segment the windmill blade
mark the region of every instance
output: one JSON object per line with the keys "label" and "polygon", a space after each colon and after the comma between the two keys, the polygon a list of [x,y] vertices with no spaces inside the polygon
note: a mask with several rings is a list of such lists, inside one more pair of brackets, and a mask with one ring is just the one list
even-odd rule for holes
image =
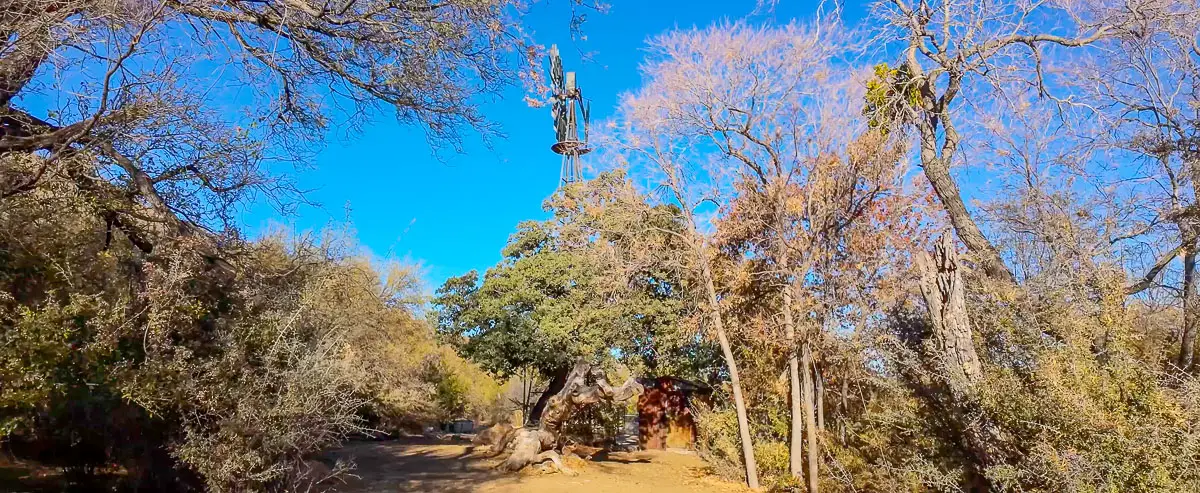
{"label": "windmill blade", "polygon": [[556,135],[556,140],[561,142],[567,138],[567,131],[568,119],[566,115],[568,108],[564,99],[556,99],[553,105],[552,111],[554,116],[554,123]]}
{"label": "windmill blade", "polygon": [[581,99],[581,105],[583,120],[583,142],[586,144],[588,140],[588,132],[590,125],[590,101]]}
{"label": "windmill blade", "polygon": [[561,94],[564,90],[564,79],[562,63],[557,46],[553,44],[549,52],[550,69],[550,73],[552,85],[555,91],[556,95]]}

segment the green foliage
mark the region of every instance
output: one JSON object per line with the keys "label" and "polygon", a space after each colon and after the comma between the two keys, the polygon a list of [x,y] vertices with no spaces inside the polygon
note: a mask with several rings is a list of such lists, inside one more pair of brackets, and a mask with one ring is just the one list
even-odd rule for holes
{"label": "green foliage", "polygon": [[[711,347],[692,333],[681,332],[679,321],[685,308],[681,281],[665,269],[629,264],[628,251],[639,247],[639,235],[646,237],[642,202],[629,202],[623,194],[631,190],[622,175],[604,175],[594,181],[564,190],[548,201],[547,207],[555,216],[544,222],[521,222],[503,252],[505,259],[487,271],[482,281],[476,272],[449,279],[438,291],[434,303],[439,309],[439,331],[466,356],[497,376],[508,376],[528,366],[548,376],[581,357],[598,360],[616,356],[631,365],[656,371],[675,371],[667,365],[676,361],[705,365],[712,362]],[[662,209],[652,216],[672,227]]]}

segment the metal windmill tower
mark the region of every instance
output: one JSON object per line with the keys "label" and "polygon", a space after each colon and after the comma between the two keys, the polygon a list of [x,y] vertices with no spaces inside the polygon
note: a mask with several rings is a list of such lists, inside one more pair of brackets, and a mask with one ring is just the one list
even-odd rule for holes
{"label": "metal windmill tower", "polygon": [[[561,175],[560,186],[583,180],[580,157],[592,150],[588,145],[588,131],[590,120],[590,103],[582,97],[581,89],[576,85],[575,72],[566,72],[565,77],[557,46],[553,45],[549,51],[551,84],[554,90],[552,112],[555,127],[556,141],[551,147],[552,151],[562,156]],[[580,120],[582,120],[582,138],[580,138]]]}

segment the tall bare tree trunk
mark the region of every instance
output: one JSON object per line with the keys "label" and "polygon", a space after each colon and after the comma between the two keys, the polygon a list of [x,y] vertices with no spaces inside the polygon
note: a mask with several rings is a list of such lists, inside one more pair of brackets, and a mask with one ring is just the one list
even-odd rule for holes
{"label": "tall bare tree trunk", "polygon": [[[923,113],[915,122],[920,138],[920,159],[924,173],[947,213],[958,236],[977,259],[986,274],[993,279],[1015,282],[1014,276],[1003,262],[998,249],[988,240],[969,213],[962,198],[960,190],[950,173],[951,160],[956,152],[961,137],[950,119],[947,106],[961,86],[964,73],[951,73],[942,97],[936,98],[938,90],[935,78],[925,75],[917,60],[914,47],[909,52],[906,62],[911,74],[920,74],[919,91],[922,99]],[[938,142],[939,133],[943,142]]]}
{"label": "tall bare tree trunk", "polygon": [[[1200,228],[1189,214],[1185,214],[1177,220],[1181,235],[1184,275],[1182,295],[1183,317],[1178,365],[1185,372],[1192,370],[1195,364],[1196,344],[1197,333],[1200,329],[1200,301],[1197,297],[1197,288],[1195,280],[1197,245]],[[1194,152],[1185,153],[1184,159],[1191,176],[1193,196],[1200,197],[1200,165]]]}
{"label": "tall bare tree trunk", "polygon": [[741,391],[740,378],[729,340],[726,334],[710,267],[706,261],[702,260],[702,273],[707,293],[707,300],[713,325],[729,372],[743,455],[747,485],[752,489],[759,489],[759,481],[757,473],[757,468],[749,426],[745,402]]}
{"label": "tall bare tree trunk", "polygon": [[[783,319],[788,350],[788,368],[790,415],[789,472],[794,478],[802,478],[804,463],[802,454],[803,430],[803,419],[800,364],[797,352],[798,345],[793,311],[792,280],[788,279],[782,286],[780,311]],[[787,272],[790,268],[789,257],[786,246],[779,240],[776,254],[780,268]],[[783,228],[782,221],[777,221],[779,230],[777,234],[782,238]],[[776,213],[782,210],[782,204],[778,204]]]}
{"label": "tall bare tree trunk", "polygon": [[998,251],[984,235],[967,210],[958,187],[949,171],[949,160],[945,158],[923,161],[923,169],[933,188],[949,217],[958,235],[977,258],[986,274],[993,279],[1013,281],[1013,276],[1004,263]]}
{"label": "tall bare tree trunk", "polygon": [[819,488],[819,452],[817,436],[819,432],[815,418],[815,391],[812,370],[812,354],[810,342],[805,341],[802,348],[801,365],[803,369],[803,385],[802,398],[805,426],[808,431],[807,436],[807,483],[809,493],[817,493]]}
{"label": "tall bare tree trunk", "polygon": [[790,407],[789,471],[794,478],[802,478],[804,466],[802,449],[803,437],[803,418],[804,414],[802,405],[803,397],[801,389],[800,364],[796,349],[794,329],[788,331],[787,337],[790,342],[790,352],[788,360]]}
{"label": "tall bare tree trunk", "polygon": [[1194,363],[1198,319],[1200,319],[1200,302],[1197,298],[1197,289],[1195,281],[1195,270],[1196,252],[1194,235],[1186,234],[1190,237],[1185,239],[1185,248],[1183,253],[1184,275],[1182,298],[1184,320],[1182,328],[1181,343],[1177,364],[1184,371],[1190,371]]}

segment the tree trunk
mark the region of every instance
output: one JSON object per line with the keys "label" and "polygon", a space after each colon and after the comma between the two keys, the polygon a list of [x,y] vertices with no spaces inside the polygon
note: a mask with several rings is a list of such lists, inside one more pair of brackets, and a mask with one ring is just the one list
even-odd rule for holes
{"label": "tree trunk", "polygon": [[810,344],[806,341],[802,348],[803,388],[802,395],[805,426],[808,431],[807,438],[807,481],[809,493],[817,493],[819,485],[819,451],[817,437],[819,432],[815,418],[815,390],[813,381],[812,364],[813,359]]}
{"label": "tree trunk", "polygon": [[957,252],[950,234],[943,234],[932,255],[926,253],[916,258],[921,274],[920,288],[930,314],[932,328],[931,351],[946,373],[943,377],[954,396],[971,395],[971,387],[982,378],[982,367],[974,346],[972,334],[968,321],[965,303],[965,296]]}
{"label": "tree trunk", "polygon": [[[803,412],[801,402],[802,396],[799,358],[797,352],[798,344],[793,309],[793,293],[795,276],[788,276],[782,283],[780,292],[781,296],[780,311],[783,322],[788,351],[789,408],[790,416],[789,457],[789,472],[793,478],[802,479],[804,466],[803,453]],[[773,245],[778,268],[785,273],[792,273],[792,268],[788,248],[784,240],[787,227],[785,220],[786,196],[782,189],[776,194],[773,212],[775,225],[775,240]]]}
{"label": "tree trunk", "polygon": [[[920,156],[922,168],[944,209],[947,213],[958,236],[976,257],[984,271],[991,278],[1015,283],[1015,278],[1005,265],[998,251],[983,234],[965,206],[961,193],[949,170],[951,159],[957,148],[959,136],[946,118],[942,129],[943,143],[938,145],[938,124],[939,118],[938,111],[945,111],[944,105],[940,110],[936,109],[939,105],[931,101],[927,101],[927,110],[934,113],[919,120],[917,125],[920,138]],[[928,87],[925,93],[931,96],[937,91],[932,87]],[[927,80],[926,84],[933,84]]]}
{"label": "tree trunk", "polygon": [[790,415],[789,472],[795,478],[799,479],[803,476],[804,463],[802,450],[804,414],[802,405],[803,397],[801,389],[800,362],[795,350],[794,335],[789,334],[789,339],[792,343],[792,349],[788,359]]}
{"label": "tree trunk", "polygon": [[1177,363],[1180,369],[1184,371],[1190,371],[1194,363],[1194,359],[1197,331],[1197,324],[1200,317],[1200,302],[1197,298],[1197,289],[1195,281],[1195,264],[1196,256],[1195,239],[1185,239],[1185,248],[1183,253],[1184,275],[1182,296],[1183,314],[1183,321],[1180,350]]}
{"label": "tree trunk", "polygon": [[[34,21],[27,24],[20,22],[16,25],[29,26],[18,31],[14,42],[11,38],[13,33],[5,33],[5,43],[10,49],[6,50],[6,56],[0,59],[0,108],[8,109],[9,104],[29,83],[35,76],[39,68],[49,57],[54,49],[58,47],[58,42],[53,38],[50,26],[59,22],[70,13],[64,12],[55,16],[54,22],[48,19],[43,22]],[[30,18],[36,19],[38,14],[32,14]],[[27,9],[15,8],[19,11]],[[60,9],[66,12],[70,9]]]}
{"label": "tree trunk", "polygon": [[[603,400],[614,401],[625,401],[642,392],[643,387],[632,377],[619,387],[612,387],[601,372],[585,361],[579,360],[567,373],[559,391],[551,395],[544,405],[544,411],[536,427],[528,426],[512,434],[513,452],[497,467],[507,471],[517,471],[529,465],[550,460],[559,471],[574,475],[573,471],[565,467],[558,451],[561,439],[560,433],[565,422],[576,410]],[[493,447],[503,450],[508,443],[501,443]],[[595,381],[595,385],[586,384],[589,376]]]}
{"label": "tree trunk", "polygon": [[753,448],[745,402],[741,391],[740,378],[730,344],[725,330],[711,270],[706,260],[701,259],[702,267],[701,271],[705,285],[710,316],[729,372],[743,455],[747,485],[752,489],[760,489],[757,473],[757,466]]}
{"label": "tree trunk", "polygon": [[984,235],[967,210],[958,187],[949,172],[949,160],[945,157],[923,163],[925,173],[949,216],[958,236],[977,258],[986,274],[993,279],[1015,282],[1013,275],[1004,264],[999,252]]}
{"label": "tree trunk", "polygon": [[817,429],[823,433],[825,430],[824,395],[824,386],[823,377],[814,361],[813,368],[816,396],[816,411]]}
{"label": "tree trunk", "polygon": [[522,370],[522,412],[522,420],[523,424],[530,424],[529,418],[532,414],[533,403],[531,398],[534,387],[533,375],[531,368],[527,367]]}
{"label": "tree trunk", "polygon": [[[782,294],[781,310],[789,349],[788,364],[790,414],[789,471],[792,476],[797,479],[802,477],[804,465],[802,452],[803,430],[803,417],[800,372],[800,364],[797,352],[797,343],[795,326],[792,308],[791,283],[785,285]],[[787,255],[785,251],[779,255],[786,266]]]}
{"label": "tree trunk", "polygon": [[562,391],[567,382],[568,374],[571,369],[570,367],[562,367],[551,376],[547,389],[543,392],[525,419],[526,426],[531,426],[539,423],[550,398]]}
{"label": "tree trunk", "polygon": [[965,294],[959,266],[959,258],[952,237],[947,233],[941,237],[932,254],[926,252],[914,258],[921,273],[920,288],[930,314],[931,332],[923,350],[934,378],[946,391],[937,397],[960,424],[964,451],[975,466],[974,477],[989,490],[995,490],[986,478],[986,472],[990,467],[1004,464],[1007,457],[1003,430],[986,415],[979,403],[975,387],[983,378],[982,364],[975,349],[965,304]]}
{"label": "tree trunk", "polygon": [[846,433],[846,421],[845,417],[849,412],[848,400],[849,384],[849,375],[847,371],[843,371],[841,378],[840,376],[841,392],[840,390],[838,409],[839,407],[838,425],[839,439],[840,443],[844,445],[846,441],[845,435]]}

